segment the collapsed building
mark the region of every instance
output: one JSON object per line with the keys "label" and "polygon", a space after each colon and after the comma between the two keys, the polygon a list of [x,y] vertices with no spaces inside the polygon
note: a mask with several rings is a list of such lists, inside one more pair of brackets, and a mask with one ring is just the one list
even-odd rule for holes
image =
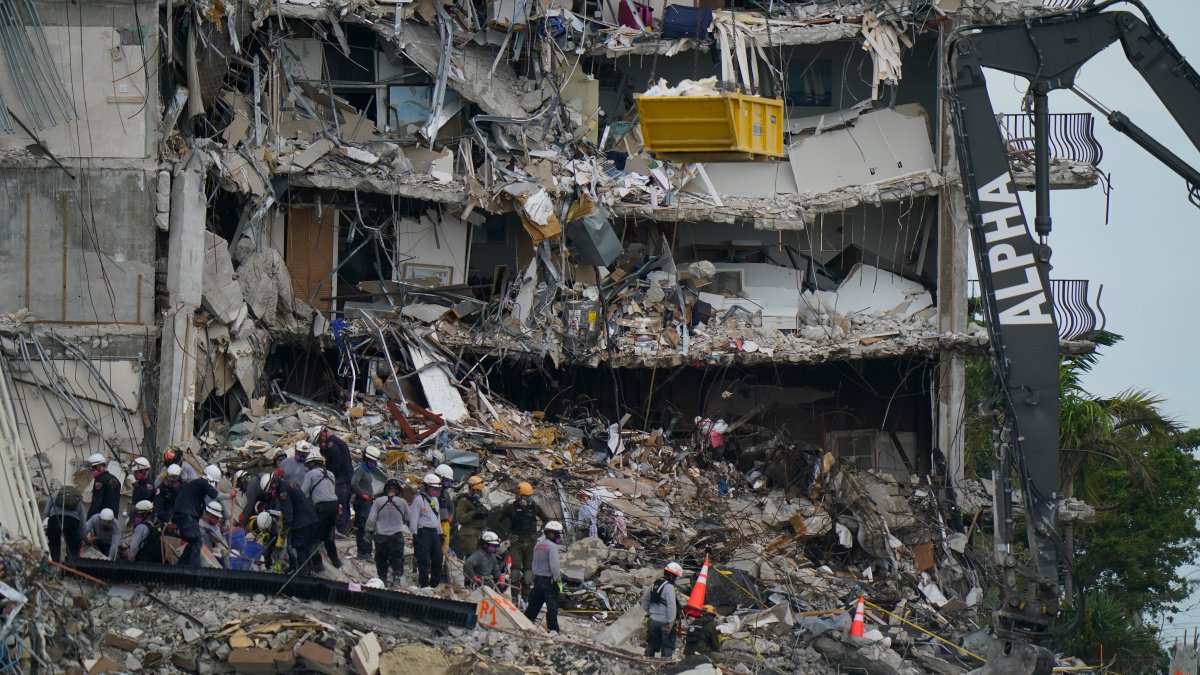
{"label": "collapsed building", "polygon": [[[791,501],[827,479],[832,461],[870,484],[838,493],[860,520],[883,503],[935,495],[939,503],[986,502],[964,478],[964,357],[987,350],[986,332],[970,322],[967,236],[943,87],[947,31],[970,23],[1044,14],[1082,3],[1059,0],[806,1],[789,3],[663,2],[300,0],[51,3],[6,0],[0,12],[2,209],[0,443],[27,467],[12,496],[80,480],[83,457],[99,451],[123,461],[176,445],[213,460],[279,445],[320,417],[370,440],[395,423],[395,449],[455,451],[452,432],[474,439],[472,448],[521,458],[548,471],[571,462],[526,457],[561,440],[627,469],[644,464],[668,481],[689,466],[731,489],[783,491]],[[1055,115],[1053,181],[1059,189],[1090,187],[1102,179],[1091,115]],[[1087,280],[1054,280],[1063,350],[1087,350],[1082,338],[1104,320]],[[1033,185],[1028,115],[1000,117],[1018,183]],[[801,518],[792,535],[846,537],[811,503],[770,517],[772,527]],[[761,577],[773,537],[736,546],[748,574]],[[37,539],[37,517],[17,498],[4,514]],[[859,536],[875,559],[894,560],[891,544]],[[630,517],[656,517],[628,502]],[[942,536],[923,529],[909,544]]]}

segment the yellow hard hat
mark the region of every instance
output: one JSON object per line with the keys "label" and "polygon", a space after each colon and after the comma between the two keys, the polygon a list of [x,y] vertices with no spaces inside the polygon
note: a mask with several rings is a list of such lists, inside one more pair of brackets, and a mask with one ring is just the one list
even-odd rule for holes
{"label": "yellow hard hat", "polygon": [[531,496],[534,491],[532,485],[527,482],[521,482],[518,486],[518,494],[522,496]]}
{"label": "yellow hard hat", "polygon": [[483,491],[485,486],[483,479],[477,475],[472,475],[467,480],[467,484],[472,490],[479,491]]}

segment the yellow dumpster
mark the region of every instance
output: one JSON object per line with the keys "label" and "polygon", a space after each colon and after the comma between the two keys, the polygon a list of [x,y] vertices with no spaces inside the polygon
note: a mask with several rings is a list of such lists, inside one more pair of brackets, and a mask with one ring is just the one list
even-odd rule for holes
{"label": "yellow dumpster", "polygon": [[635,95],[645,149],[664,159],[691,162],[722,161],[741,161],[785,156],[783,144],[784,105],[782,99],[773,99],[726,91],[718,96],[650,97]]}

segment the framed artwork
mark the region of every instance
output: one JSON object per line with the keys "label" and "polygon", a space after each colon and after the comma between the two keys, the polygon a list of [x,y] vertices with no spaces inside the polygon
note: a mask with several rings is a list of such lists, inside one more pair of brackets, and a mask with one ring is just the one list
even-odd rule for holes
{"label": "framed artwork", "polygon": [[453,270],[451,266],[425,264],[417,263],[405,263],[402,269],[402,280],[428,286],[447,286],[452,284]]}

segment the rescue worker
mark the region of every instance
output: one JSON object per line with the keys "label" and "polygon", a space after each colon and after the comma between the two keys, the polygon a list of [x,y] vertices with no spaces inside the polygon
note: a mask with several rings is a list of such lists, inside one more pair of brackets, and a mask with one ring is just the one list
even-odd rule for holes
{"label": "rescue worker", "polygon": [[142,500],[134,504],[134,526],[132,538],[129,546],[128,559],[135,562],[164,563],[161,538],[162,531],[154,521],[154,504],[148,500]]}
{"label": "rescue worker", "polygon": [[418,585],[422,588],[435,587],[440,584],[443,561],[442,550],[442,531],[440,527],[439,508],[439,499],[442,489],[442,479],[435,472],[424,475],[422,491],[415,496],[410,506],[408,528],[413,534],[413,545],[418,577]]}
{"label": "rescue worker", "polygon": [[316,512],[299,487],[268,473],[260,479],[263,493],[270,496],[272,509],[279,511],[283,523],[280,527],[280,537],[286,536],[289,542],[294,566],[302,573],[323,571],[324,566],[316,548],[317,543],[316,532],[318,517]]}
{"label": "rescue worker", "polygon": [[[131,495],[131,502],[135,505],[144,500],[153,501],[155,494],[156,487],[150,477],[151,463],[145,458],[139,456],[132,461],[129,467],[129,472],[133,480]],[[136,509],[131,509],[129,516],[130,527],[133,527],[136,516]]]}
{"label": "rescue worker", "polygon": [[533,582],[532,554],[538,532],[538,519],[547,524],[551,520],[537,503],[532,500],[533,488],[528,482],[521,482],[518,486],[518,498],[502,508],[498,520],[502,526],[502,530],[510,540],[509,555],[511,559],[511,573],[515,597],[518,592],[528,594]]}
{"label": "rescue worker", "polygon": [[208,465],[204,471],[204,477],[185,482],[178,492],[173,508],[171,524],[186,545],[176,564],[185,567],[198,567],[200,563],[201,533],[199,527],[199,519],[210,501],[216,500],[219,496],[216,488],[221,478],[221,471],[214,465]]}
{"label": "rescue worker", "polygon": [[675,582],[683,573],[682,567],[677,562],[671,562],[664,567],[663,576],[650,584],[642,594],[639,604],[648,613],[648,618],[645,657],[654,657],[660,654],[665,660],[672,657],[675,647],[675,635],[673,629],[678,613],[678,600],[675,589]]}
{"label": "rescue worker", "polygon": [[315,437],[321,454],[325,459],[326,468],[335,476],[335,490],[337,497],[337,502],[341,508],[336,517],[337,533],[348,534],[350,522],[350,503],[352,491],[351,485],[355,467],[350,450],[346,443],[327,427],[320,426]]}
{"label": "rescue worker", "polygon": [[47,502],[43,510],[43,516],[46,520],[45,530],[49,543],[51,559],[56,562],[61,562],[61,541],[65,538],[67,545],[67,561],[76,558],[81,551],[83,526],[85,519],[82,496],[80,492],[72,486],[62,486]]}
{"label": "rescue worker", "polygon": [[408,529],[410,509],[409,504],[401,497],[402,485],[398,479],[390,479],[385,483],[383,494],[372,502],[365,520],[364,530],[373,534],[375,553],[374,559],[378,576],[386,585],[391,571],[393,586],[400,586],[404,568],[404,535]]}
{"label": "rescue worker", "polygon": [[110,509],[115,515],[120,509],[120,481],[107,470],[108,459],[102,454],[94,453],[88,457],[88,463],[91,467],[91,474],[93,481],[91,500],[87,513],[89,519],[104,509]]}
{"label": "rescue worker", "polygon": [[84,539],[88,544],[107,556],[109,560],[115,561],[118,555],[122,533],[122,528],[112,509],[104,508],[87,520],[84,531]]}
{"label": "rescue worker", "polygon": [[453,469],[447,464],[438,464],[434,472],[441,480],[441,491],[439,497],[439,513],[442,535],[442,552],[443,558],[448,555],[450,539],[455,522],[453,510],[455,506],[452,488],[454,481]]}
{"label": "rescue worker", "polygon": [[576,537],[581,538],[598,536],[598,516],[601,500],[584,489],[576,495],[581,504],[577,512],[576,523]]}
{"label": "rescue worker", "polygon": [[318,518],[315,533],[315,542],[324,544],[326,554],[334,568],[342,568],[335,542],[335,528],[339,507],[335,486],[335,475],[325,467],[325,458],[319,454],[313,454],[307,457],[306,465],[310,468],[301,485],[301,491],[312,504]]}
{"label": "rescue worker", "polygon": [[356,534],[356,547],[358,558],[366,562],[372,562],[372,538],[368,534],[366,524],[375,499],[375,481],[385,479],[378,467],[382,454],[378,447],[368,445],[363,451],[360,461],[354,472],[351,480],[354,514],[353,523]]}
{"label": "rescue worker", "polygon": [[701,654],[709,654],[720,651],[720,634],[717,628],[717,619],[715,608],[711,605],[703,605],[701,618],[690,625],[685,638],[684,655]]}
{"label": "rescue worker", "polygon": [[283,472],[282,476],[285,482],[298,487],[302,485],[304,478],[308,471],[307,459],[314,447],[306,441],[302,440],[296,443],[292,456],[284,460],[280,466]]}
{"label": "rescue worker", "polygon": [[547,611],[547,630],[560,632],[557,618],[558,606],[558,597],[562,589],[558,550],[558,545],[562,538],[563,526],[559,521],[551,520],[544,525],[542,538],[538,539],[533,549],[532,558],[533,587],[524,616],[535,623],[544,603]]}
{"label": "rescue worker", "polygon": [[477,586],[483,584],[495,586],[500,582],[501,571],[497,557],[500,545],[500,540],[497,534],[491,531],[484,531],[481,536],[481,546],[471,553],[466,559],[464,566],[464,578],[470,585]]}
{"label": "rescue worker", "polygon": [[272,456],[273,470],[277,475],[282,476],[283,474],[283,462],[288,459],[289,456],[285,448],[278,448]]}
{"label": "rescue worker", "polygon": [[183,451],[173,446],[168,446],[164,452],[164,465],[155,481],[156,487],[166,480],[168,476],[168,472],[171,466],[176,466],[180,467],[181,477],[181,482],[186,483],[199,477],[199,475],[191,464],[183,461]]}
{"label": "rescue worker", "polygon": [[[282,546],[282,540],[279,533],[279,512],[262,511],[253,517],[247,519],[247,533],[255,534],[258,540],[262,545],[262,557],[264,566],[268,569],[272,568],[276,551]],[[273,479],[273,474],[264,474],[259,478],[260,494],[262,490],[261,484]]]}
{"label": "rescue worker", "polygon": [[215,554],[220,556],[223,567],[227,566],[227,554],[230,550],[220,526],[224,513],[221,503],[217,501],[212,501],[207,504],[198,524],[201,535],[202,544]]}
{"label": "rescue worker", "polygon": [[179,490],[183,487],[182,476],[182,468],[178,465],[172,465],[166,468],[166,478],[156,487],[154,499],[155,514],[158,522],[165,524],[172,523],[173,513]]}
{"label": "rescue worker", "polygon": [[477,550],[480,544],[480,536],[487,527],[489,519],[489,509],[481,501],[486,484],[480,476],[474,475],[467,478],[467,492],[459,496],[455,504],[454,522],[458,527],[454,550],[462,559],[468,557]]}

